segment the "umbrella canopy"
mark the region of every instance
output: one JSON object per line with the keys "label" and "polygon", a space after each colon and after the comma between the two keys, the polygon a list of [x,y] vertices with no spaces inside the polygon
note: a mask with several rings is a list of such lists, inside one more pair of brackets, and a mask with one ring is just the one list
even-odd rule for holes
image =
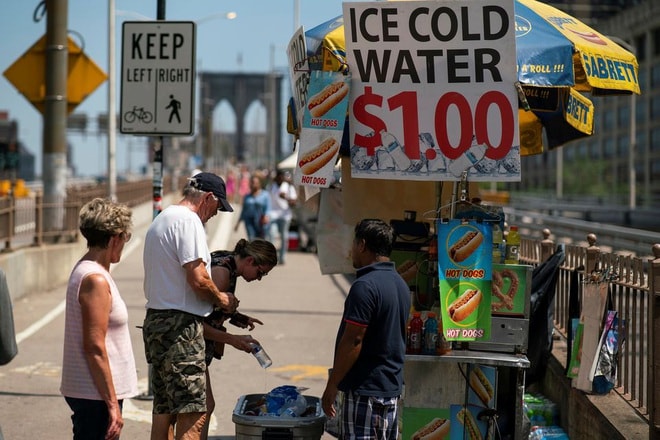
{"label": "umbrella canopy", "polygon": [[296,151],[278,163],[277,166],[278,169],[286,170],[290,170],[295,168],[297,164],[298,160],[297,158],[298,156],[298,152]]}
{"label": "umbrella canopy", "polygon": [[535,0],[516,0],[515,9],[516,49],[519,79],[522,84],[532,86],[573,87],[577,90],[594,94],[627,93],[640,93],[637,75],[638,65],[634,55],[579,20],[553,7]]}
{"label": "umbrella canopy", "polygon": [[[520,111],[520,137],[521,155],[537,154],[543,151],[543,147],[554,148],[576,139],[593,134],[593,117],[594,107],[590,100],[578,92],[588,92],[594,95],[640,93],[637,75],[638,65],[635,56],[577,19],[555,8],[535,0],[515,0],[516,53],[518,68],[518,78],[531,111]],[[347,69],[343,17],[339,15],[305,32],[309,65],[311,70],[341,71]],[[543,132],[545,128],[547,142],[543,145]]]}

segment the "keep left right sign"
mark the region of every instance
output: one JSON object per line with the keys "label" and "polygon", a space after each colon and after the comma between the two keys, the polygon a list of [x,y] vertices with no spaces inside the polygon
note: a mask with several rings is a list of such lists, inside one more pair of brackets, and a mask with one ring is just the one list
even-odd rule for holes
{"label": "keep left right sign", "polygon": [[121,113],[120,132],[127,134],[154,135],[189,135],[194,133],[194,111],[196,30],[194,22],[177,22],[159,21],[149,22],[123,22],[122,41],[121,94]]}

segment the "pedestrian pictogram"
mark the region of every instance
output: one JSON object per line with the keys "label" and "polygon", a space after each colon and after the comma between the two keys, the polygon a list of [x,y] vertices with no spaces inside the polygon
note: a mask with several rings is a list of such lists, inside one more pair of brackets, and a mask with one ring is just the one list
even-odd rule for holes
{"label": "pedestrian pictogram", "polygon": [[194,131],[195,50],[195,22],[172,22],[166,21],[144,22],[123,22],[122,46],[121,89],[121,115],[120,132],[130,134],[163,135],[191,135]]}
{"label": "pedestrian pictogram", "polygon": [[172,121],[173,117],[176,117],[178,123],[181,123],[181,119],[179,114],[179,110],[181,106],[181,102],[175,99],[174,100],[174,95],[170,95],[170,102],[166,109],[170,109],[170,113],[168,121],[170,124]]}

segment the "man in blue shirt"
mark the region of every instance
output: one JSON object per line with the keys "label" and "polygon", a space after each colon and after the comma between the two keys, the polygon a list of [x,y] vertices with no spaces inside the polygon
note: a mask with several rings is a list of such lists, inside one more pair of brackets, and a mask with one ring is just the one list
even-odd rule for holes
{"label": "man in blue shirt", "polygon": [[395,265],[389,258],[394,240],[394,232],[391,226],[381,220],[365,219],[356,224],[352,250],[353,267],[357,269],[356,278],[351,287],[345,302],[343,315],[337,336],[333,366],[322,399],[323,411],[330,417],[335,417],[337,413],[334,404],[339,390],[344,393],[340,415],[342,438],[349,439],[375,438],[396,440],[398,433],[398,412],[403,383],[403,370],[405,354],[406,322],[410,307],[410,291],[406,283],[396,271]]}

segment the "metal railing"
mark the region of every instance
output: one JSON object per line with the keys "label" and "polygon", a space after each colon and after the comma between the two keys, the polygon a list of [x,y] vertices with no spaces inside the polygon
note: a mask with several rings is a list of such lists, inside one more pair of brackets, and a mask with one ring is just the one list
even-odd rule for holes
{"label": "metal railing", "polygon": [[[658,312],[656,304],[660,298],[660,244],[649,244],[649,252],[655,256],[651,259],[602,252],[596,244],[596,236],[590,233],[587,237],[588,246],[564,244],[565,259],[560,267],[555,295],[554,310],[554,329],[564,338],[568,338],[568,327],[572,318],[569,314],[571,299],[582,304],[585,281],[595,272],[607,270],[615,276],[608,283],[608,305],[617,312],[618,322],[616,327],[619,337],[619,343],[614,390],[644,419],[649,423],[649,438],[655,438],[660,422],[660,393],[657,389],[655,372],[660,352],[654,333],[654,317]],[[543,232],[543,240],[523,238],[521,242],[521,262],[535,266],[546,260],[555,250],[555,243],[549,239],[550,230],[546,228]]]}
{"label": "metal railing", "polygon": [[[10,196],[0,197],[0,252],[8,252],[28,246],[36,246],[46,243],[70,243],[78,240],[78,217],[81,207],[87,202],[96,197],[107,197],[108,191],[107,184],[77,184],[68,186],[65,199],[60,201],[45,201],[41,191],[37,190],[25,197],[16,197]],[[153,187],[152,180],[146,180],[123,182],[117,184],[117,200],[132,207],[153,200]],[[169,193],[168,189],[172,187],[170,178],[166,177],[163,182],[164,194]],[[52,220],[56,219],[54,228],[52,222],[45,223],[44,219]],[[177,187],[182,188],[184,183],[182,179]]]}

